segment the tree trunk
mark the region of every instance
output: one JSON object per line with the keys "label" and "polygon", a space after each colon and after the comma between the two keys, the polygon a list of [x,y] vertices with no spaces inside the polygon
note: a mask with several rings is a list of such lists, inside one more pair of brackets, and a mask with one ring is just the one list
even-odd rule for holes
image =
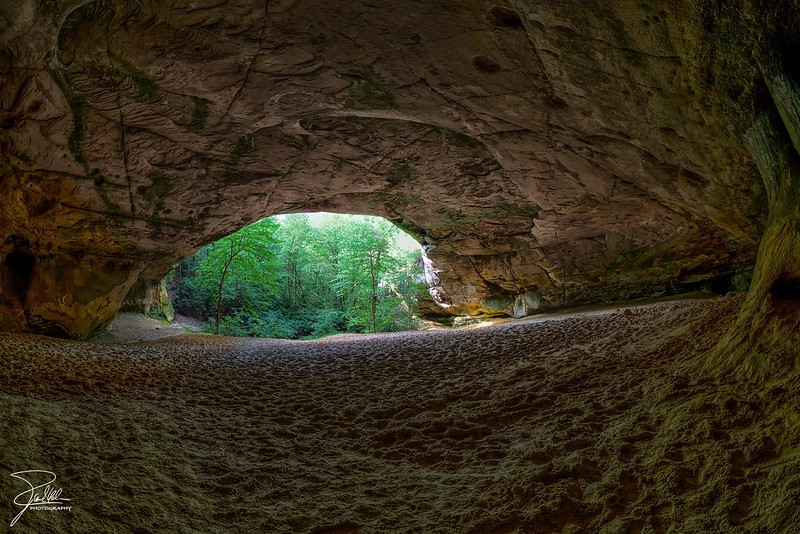
{"label": "tree trunk", "polygon": [[299,272],[299,262],[295,263],[294,272],[296,292],[299,296],[297,298],[299,306],[304,306],[307,301],[306,296],[305,289],[302,278]]}
{"label": "tree trunk", "polygon": [[215,327],[215,334],[219,335],[220,314],[221,306],[222,292],[225,279],[229,268],[232,262],[236,255],[236,252],[229,257],[222,274],[220,280],[218,287],[217,302],[216,308]]}
{"label": "tree trunk", "polygon": [[371,331],[372,333],[376,333],[376,301],[377,299],[376,269],[375,261],[370,254],[370,266],[371,284],[370,307]]}
{"label": "tree trunk", "polygon": [[765,186],[769,207],[769,218],[760,245],[751,285],[734,328],[723,337],[708,365],[718,372],[731,372],[751,378],[762,379],[797,366],[800,349],[800,333],[797,328],[800,321],[800,87],[783,72],[775,70],[764,75],[781,120],[773,113],[760,116],[746,134],[745,143],[755,160]]}
{"label": "tree trunk", "polygon": [[400,305],[403,309],[405,313],[405,325],[407,329],[411,329],[413,322],[413,312],[411,307],[407,301],[405,296],[401,293],[396,283],[390,283],[389,286],[390,290],[397,296],[400,301]]}
{"label": "tree trunk", "polygon": [[374,333],[374,317],[375,313],[374,308],[375,308],[374,289],[374,281],[375,277],[374,272],[374,262],[372,257],[370,254],[369,260],[369,264],[371,281],[370,285],[369,310],[370,315],[369,326],[369,332]]}

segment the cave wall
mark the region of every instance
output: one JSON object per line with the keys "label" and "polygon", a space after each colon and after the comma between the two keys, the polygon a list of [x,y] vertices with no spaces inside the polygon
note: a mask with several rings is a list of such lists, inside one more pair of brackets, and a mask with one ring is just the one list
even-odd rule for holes
{"label": "cave wall", "polygon": [[178,259],[252,221],[276,213],[327,211],[382,215],[417,236],[429,249],[450,313],[511,312],[527,295],[543,307],[614,300],[678,290],[752,268],[769,209],[759,173],[741,138],[767,93],[755,58],[774,39],[793,47],[797,3],[676,2],[514,1],[390,2],[254,1],[21,1],[0,7],[0,328],[86,336],[108,323],[129,291],[156,283]]}

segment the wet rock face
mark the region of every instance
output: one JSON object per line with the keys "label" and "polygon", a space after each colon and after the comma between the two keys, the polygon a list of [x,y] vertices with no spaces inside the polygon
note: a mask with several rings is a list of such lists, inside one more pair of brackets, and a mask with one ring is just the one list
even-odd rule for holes
{"label": "wet rock face", "polygon": [[[602,6],[588,1],[495,4],[481,1],[389,3],[264,2],[123,2],[54,3],[29,0],[4,7],[0,25],[0,144],[0,322],[4,329],[89,334],[110,320],[128,291],[159,281],[177,259],[265,215],[316,210],[381,215],[406,228],[427,245],[451,313],[513,313],[562,304],[617,299],[677,289],[751,266],[767,210],[760,178],[737,130],[758,105],[759,79],[745,51],[757,48],[758,38],[740,29],[757,27],[748,8],[618,2]],[[769,17],[783,17],[777,2]]]}

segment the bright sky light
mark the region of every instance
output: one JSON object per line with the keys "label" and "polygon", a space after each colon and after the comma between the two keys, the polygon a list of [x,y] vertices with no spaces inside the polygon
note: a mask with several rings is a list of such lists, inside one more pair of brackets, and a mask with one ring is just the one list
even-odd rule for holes
{"label": "bright sky light", "polygon": [[[412,237],[400,229],[397,235],[397,239],[395,245],[400,251],[406,252],[419,250],[420,244]],[[315,227],[321,227],[328,223],[335,214],[324,212],[320,212],[316,213],[309,213],[305,214],[309,219],[310,224]],[[371,216],[363,216],[367,218]],[[280,219],[282,216],[278,216]]]}

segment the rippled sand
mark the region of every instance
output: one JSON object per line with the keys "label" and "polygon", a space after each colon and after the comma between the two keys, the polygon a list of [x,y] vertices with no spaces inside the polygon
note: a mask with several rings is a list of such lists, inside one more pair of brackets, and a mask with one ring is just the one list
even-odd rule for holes
{"label": "rippled sand", "polygon": [[795,374],[760,386],[709,379],[694,371],[735,315],[741,300],[728,297],[712,300],[663,302],[629,310],[497,325],[483,329],[344,337],[312,342],[218,338],[186,334],[155,341],[113,344],[81,343],[30,336],[0,335],[0,525],[6,526],[19,510],[11,501],[25,487],[7,474],[26,469],[52,470],[74,508],[69,512],[27,511],[13,529],[23,532],[643,532],[798,532],[800,528],[800,382]]}

